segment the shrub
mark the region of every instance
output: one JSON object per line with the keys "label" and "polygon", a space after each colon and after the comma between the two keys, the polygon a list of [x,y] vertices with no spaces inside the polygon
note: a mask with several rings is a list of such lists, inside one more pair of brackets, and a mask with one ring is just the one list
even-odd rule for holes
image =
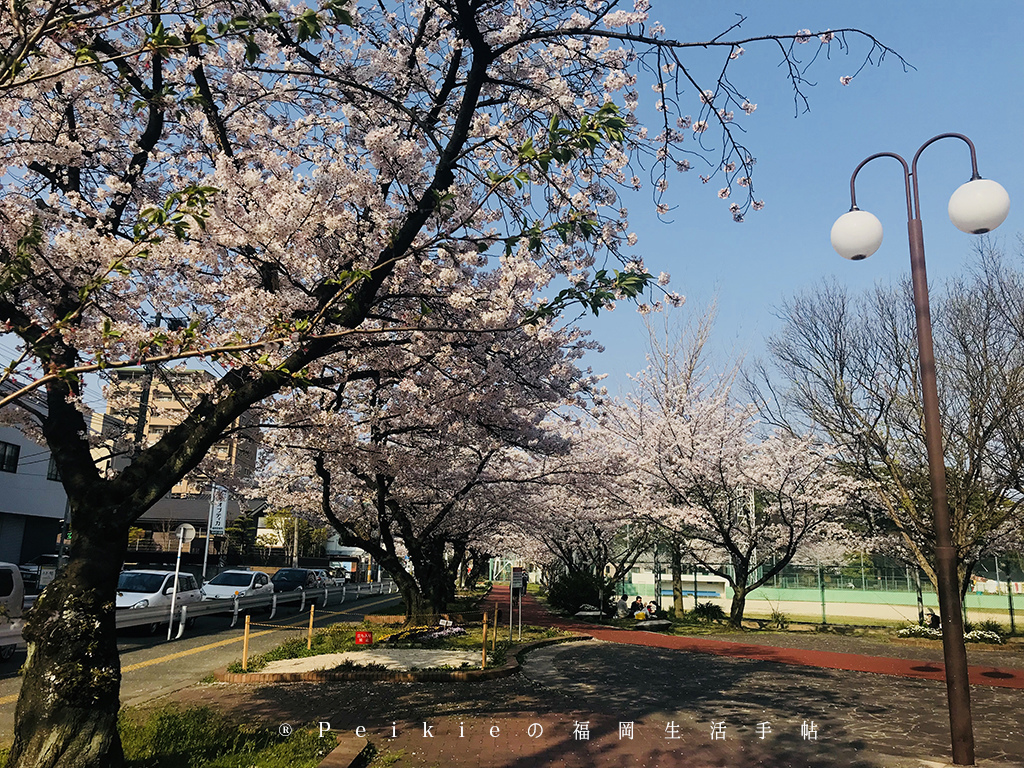
{"label": "shrub", "polygon": [[787,629],[789,625],[789,620],[787,615],[778,609],[772,609],[771,617],[767,625],[767,628],[782,631]]}
{"label": "shrub", "polygon": [[694,618],[702,622],[722,621],[726,618],[724,610],[717,604],[708,601],[703,603],[697,603],[691,613]]}
{"label": "shrub", "polygon": [[999,635],[1000,637],[1004,637],[1008,634],[1004,626],[997,621],[990,619],[977,623],[977,629]]}
{"label": "shrub", "polygon": [[[560,575],[552,584],[548,594],[548,603],[558,609],[571,613],[576,613],[584,603],[597,604],[604,582],[603,578],[585,573],[575,573]],[[610,599],[610,595],[605,594],[606,599]]]}

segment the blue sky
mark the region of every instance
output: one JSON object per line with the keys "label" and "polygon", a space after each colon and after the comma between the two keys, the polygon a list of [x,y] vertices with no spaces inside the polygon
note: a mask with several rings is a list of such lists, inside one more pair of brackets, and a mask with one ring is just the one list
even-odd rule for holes
{"label": "blue sky", "polygon": [[[1022,76],[1024,72],[1024,5],[1018,0],[991,0],[984,3],[859,0],[855,3],[791,1],[775,2],[688,3],[653,0],[652,18],[662,21],[671,39],[696,40],[714,38],[741,14],[748,17],[737,34],[745,36],[859,26],[899,52],[916,69],[905,72],[895,57],[865,68],[849,86],[841,86],[838,77],[854,73],[867,49],[856,45],[852,54],[817,60],[807,76],[816,86],[808,90],[811,111],[795,117],[791,89],[777,65],[779,54],[766,43],[749,45],[731,73],[732,80],[759,108],[746,122],[745,142],[757,159],[755,189],[766,205],[737,225],[715,193],[721,184],[702,185],[695,170],[672,179],[669,202],[679,207],[661,223],[654,214],[649,187],[628,202],[632,227],[649,272],[670,271],[673,289],[687,296],[690,310],[717,297],[719,309],[713,348],[717,356],[763,354],[764,338],[780,325],[772,313],[784,297],[827,277],[861,288],[898,278],[909,270],[903,183],[897,161],[881,159],[871,164],[857,177],[858,206],[879,216],[886,231],[882,247],[870,260],[854,263],[843,260],[830,247],[829,231],[836,218],[849,209],[849,176],[860,161],[875,152],[892,151],[910,159],[923,142],[941,132],[968,134],[977,147],[980,174],[1000,182],[1012,198],[1009,218],[992,237],[1015,253],[1024,224]],[[969,154],[964,143],[945,139],[926,150],[919,163],[922,212],[929,277],[933,280],[961,271],[969,260],[972,237],[953,228],[945,211],[950,194],[970,177]],[[585,323],[607,350],[586,360],[597,371],[608,372],[611,391],[628,386],[625,375],[644,367],[644,330],[633,308],[621,303],[614,312]],[[691,59],[697,76],[712,76],[722,57],[699,52]],[[647,85],[640,88],[641,99],[654,100]]]}

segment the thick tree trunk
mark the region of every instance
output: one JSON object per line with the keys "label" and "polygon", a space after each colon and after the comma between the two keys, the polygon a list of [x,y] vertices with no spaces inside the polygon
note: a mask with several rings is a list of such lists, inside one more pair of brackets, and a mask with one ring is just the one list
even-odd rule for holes
{"label": "thick tree trunk", "polygon": [[677,618],[681,618],[685,614],[685,609],[683,597],[682,572],[682,553],[680,547],[673,543],[671,547],[671,571],[674,609],[674,613]]}
{"label": "thick tree trunk", "polygon": [[737,628],[741,627],[745,606],[745,602],[748,591],[747,586],[739,587],[733,584],[734,595],[730,607],[730,625]]}
{"label": "thick tree trunk", "polygon": [[68,567],[48,586],[28,614],[24,635],[29,647],[17,706],[15,738],[6,768],[119,768],[124,760],[116,725],[119,706],[120,667],[115,624],[114,596],[126,549],[127,531],[104,521],[104,512],[113,518],[112,510],[94,511],[88,516],[78,514]]}
{"label": "thick tree trunk", "polygon": [[417,548],[410,551],[409,555],[413,574],[400,567],[395,570],[402,572],[394,576],[405,603],[407,625],[428,625],[436,623],[440,614],[446,611],[449,589],[455,577],[444,564],[443,549],[430,548],[422,549]]}

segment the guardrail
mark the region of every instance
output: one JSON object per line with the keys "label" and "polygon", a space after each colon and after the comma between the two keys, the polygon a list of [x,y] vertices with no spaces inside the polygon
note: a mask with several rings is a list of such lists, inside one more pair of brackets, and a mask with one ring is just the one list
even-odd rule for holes
{"label": "guardrail", "polygon": [[[209,600],[176,606],[175,610],[177,626],[176,640],[183,636],[186,627],[191,626],[197,617],[207,615],[231,615],[230,628],[236,625],[239,615],[253,609],[270,608],[270,619],[292,606],[297,606],[297,613],[303,613],[307,607],[315,603],[320,607],[326,607],[332,603],[340,605],[350,598],[357,600],[364,596],[386,594],[392,594],[398,590],[392,580],[376,582],[338,585],[333,587],[299,590],[288,592]],[[138,609],[121,609],[116,612],[116,625],[118,629],[150,625],[156,627],[167,624],[169,620],[169,606]],[[0,647],[22,642],[20,621],[5,629],[0,627]]]}

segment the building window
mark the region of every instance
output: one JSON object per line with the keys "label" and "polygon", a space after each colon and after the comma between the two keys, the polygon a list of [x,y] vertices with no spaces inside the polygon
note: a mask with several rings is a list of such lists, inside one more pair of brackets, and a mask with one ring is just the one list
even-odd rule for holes
{"label": "building window", "polygon": [[53,481],[60,481],[61,477],[57,465],[53,456],[51,455],[49,459],[47,474],[47,479]]}
{"label": "building window", "polygon": [[13,472],[17,472],[20,450],[20,446],[0,441],[0,471]]}

